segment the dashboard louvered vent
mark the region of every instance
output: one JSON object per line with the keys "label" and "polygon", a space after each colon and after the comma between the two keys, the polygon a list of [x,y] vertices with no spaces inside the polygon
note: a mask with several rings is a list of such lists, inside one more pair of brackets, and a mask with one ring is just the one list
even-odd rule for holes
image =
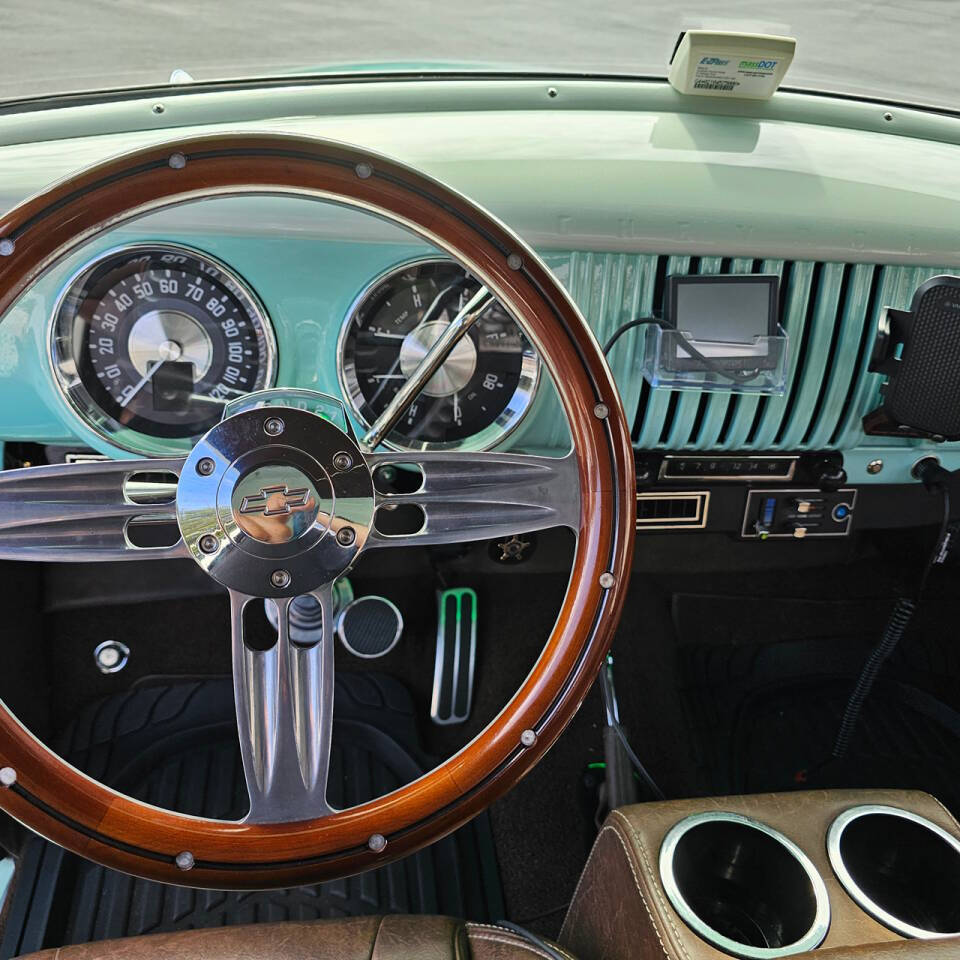
{"label": "dashboard louvered vent", "polygon": [[915,287],[933,275],[956,272],[947,268],[739,258],[579,253],[548,255],[548,260],[588,318],[601,343],[624,321],[660,310],[665,277],[671,274],[754,273],[777,274],[781,279],[780,320],[790,338],[787,392],[781,397],[651,389],[639,372],[643,337],[624,335],[612,351],[609,359],[628,413],[634,410],[633,441],[643,449],[698,450],[812,450],[855,446],[862,440],[861,417],[876,405],[881,377],[866,370],[881,307],[908,308]]}

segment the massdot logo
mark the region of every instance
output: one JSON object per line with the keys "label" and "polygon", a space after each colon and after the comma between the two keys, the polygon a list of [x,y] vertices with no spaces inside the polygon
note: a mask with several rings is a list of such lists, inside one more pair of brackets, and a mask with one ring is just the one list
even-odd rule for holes
{"label": "massdot logo", "polygon": [[744,60],[739,61],[739,69],[752,70],[771,70],[776,67],[778,60],[760,60],[756,61]]}

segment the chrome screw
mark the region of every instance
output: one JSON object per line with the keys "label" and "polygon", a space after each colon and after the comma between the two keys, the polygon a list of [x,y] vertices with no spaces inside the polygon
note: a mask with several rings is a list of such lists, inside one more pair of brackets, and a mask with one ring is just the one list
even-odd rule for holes
{"label": "chrome screw", "polygon": [[889,112],[884,112],[883,117],[884,121],[888,122],[892,122],[894,119],[894,115]]}
{"label": "chrome screw", "polygon": [[526,729],[521,734],[520,740],[521,744],[524,748],[529,748],[535,745],[537,738],[536,733],[531,729]]}
{"label": "chrome screw", "polygon": [[283,589],[290,585],[291,579],[290,575],[286,570],[278,569],[271,573],[270,577],[270,581],[273,586],[278,589]]}
{"label": "chrome screw", "polygon": [[278,436],[284,431],[285,425],[282,419],[278,417],[270,417],[265,421],[263,426],[264,432],[270,436]]}
{"label": "chrome screw", "polygon": [[609,415],[609,409],[607,405],[601,402],[596,404],[594,408],[594,416],[599,419],[606,419]]}
{"label": "chrome screw", "polygon": [[201,551],[206,554],[211,554],[216,552],[219,547],[219,540],[214,534],[204,534],[199,539],[198,546]]}
{"label": "chrome screw", "polygon": [[373,168],[369,163],[361,162],[356,165],[355,170],[357,176],[361,179],[367,179],[373,174]]}
{"label": "chrome screw", "polygon": [[603,572],[599,578],[599,585],[605,589],[609,589],[613,587],[616,581],[616,580],[613,574],[609,572]]}
{"label": "chrome screw", "polygon": [[159,115],[164,113],[165,109],[164,105],[161,103],[157,103],[153,105],[152,109],[154,113]]}
{"label": "chrome screw", "polygon": [[353,460],[349,453],[342,451],[335,454],[332,460],[333,467],[338,471],[344,472],[350,469],[353,465]]}
{"label": "chrome screw", "polygon": [[189,851],[182,851],[176,855],[175,860],[176,866],[183,871],[189,871],[194,867],[195,863],[194,855]]}
{"label": "chrome screw", "polygon": [[354,544],[356,537],[356,532],[352,527],[344,526],[337,532],[336,537],[337,541],[341,546],[348,547]]}
{"label": "chrome screw", "polygon": [[13,254],[15,247],[14,241],[8,238],[2,238],[0,241],[0,255],[5,256],[9,256]]}
{"label": "chrome screw", "polygon": [[547,93],[550,98],[555,98],[558,94],[558,89],[554,87],[550,87],[547,89]]}
{"label": "chrome screw", "polygon": [[0,768],[0,786],[7,787],[13,786],[17,779],[16,771],[11,767],[7,766],[7,767]]}
{"label": "chrome screw", "polygon": [[868,462],[866,470],[867,469],[868,474],[874,475],[878,474],[882,471],[884,464],[882,459],[875,459]]}
{"label": "chrome screw", "polygon": [[370,850],[376,853],[382,852],[385,848],[387,844],[386,838],[381,834],[377,833],[372,835],[368,840],[367,845]]}
{"label": "chrome screw", "polygon": [[511,253],[507,258],[507,265],[512,270],[518,270],[522,267],[523,263],[522,257],[516,253]]}
{"label": "chrome screw", "polygon": [[169,158],[168,163],[171,168],[176,170],[183,169],[186,164],[186,158],[184,154],[179,152],[175,152]]}
{"label": "chrome screw", "polygon": [[210,476],[215,471],[215,462],[210,458],[206,457],[199,460],[196,465],[196,472],[202,476]]}
{"label": "chrome screw", "polygon": [[118,672],[124,668],[128,661],[130,650],[126,645],[118,641],[109,640],[101,643],[94,649],[94,657],[97,668],[104,674],[110,674]]}

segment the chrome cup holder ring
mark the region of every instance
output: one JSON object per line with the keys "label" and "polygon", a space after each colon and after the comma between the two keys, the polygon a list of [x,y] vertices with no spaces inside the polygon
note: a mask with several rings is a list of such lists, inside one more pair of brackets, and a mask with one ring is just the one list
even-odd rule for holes
{"label": "chrome cup holder ring", "polygon": [[824,881],[812,861],[795,843],[774,828],[751,818],[730,812],[712,811],[693,814],[679,821],[667,833],[660,848],[659,865],[661,883],[673,908],[692,931],[713,947],[744,960],[771,960],[816,949],[826,937],[830,922],[830,901]]}
{"label": "chrome cup holder ring", "polygon": [[834,819],[827,833],[827,853],[834,872],[847,893],[867,914],[903,937],[918,939],[936,939],[960,935],[960,840],[927,818],[902,808],[879,804],[864,804],[847,809]]}

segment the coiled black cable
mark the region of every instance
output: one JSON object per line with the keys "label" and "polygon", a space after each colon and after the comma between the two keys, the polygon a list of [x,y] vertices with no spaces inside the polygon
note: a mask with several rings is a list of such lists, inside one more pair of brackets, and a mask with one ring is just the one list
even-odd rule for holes
{"label": "coiled black cable", "polygon": [[924,568],[913,598],[899,597],[895,602],[880,641],[867,657],[847,704],[832,748],[832,758],[842,760],[847,754],[865,702],[883,665],[892,654],[909,627],[927,583],[930,573],[934,566],[944,562],[949,551],[953,534],[951,527],[951,501],[947,483],[939,479],[929,485],[928,489],[940,493],[942,500],[942,518],[936,542]]}
{"label": "coiled black cable", "polygon": [[896,601],[880,641],[867,658],[853,691],[848,701],[832,750],[833,759],[841,759],[846,756],[865,701],[868,696],[882,666],[892,653],[909,626],[917,606],[913,600],[900,596]]}

